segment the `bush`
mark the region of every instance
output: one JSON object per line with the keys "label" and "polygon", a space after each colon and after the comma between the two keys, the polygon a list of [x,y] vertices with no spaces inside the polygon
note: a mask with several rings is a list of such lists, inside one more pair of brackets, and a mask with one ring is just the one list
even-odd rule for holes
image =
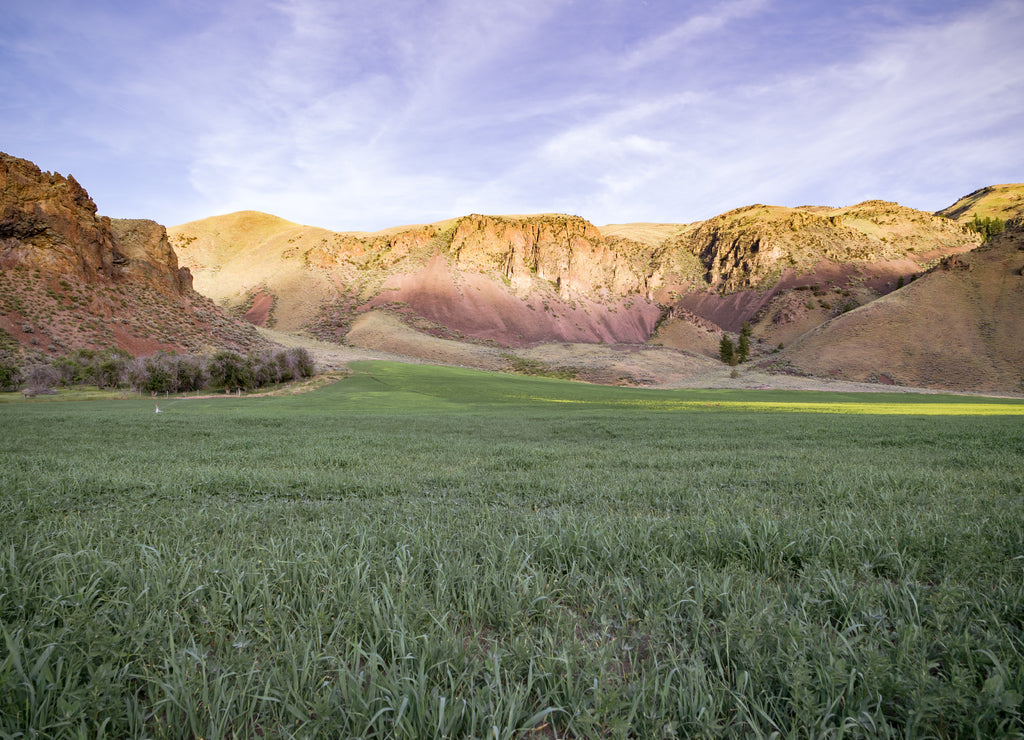
{"label": "bush", "polygon": [[52,389],[61,383],[61,376],[58,370],[50,364],[38,364],[29,368],[25,374],[24,381],[30,388],[37,389]]}
{"label": "bush", "polygon": [[21,368],[13,358],[2,358],[0,361],[0,391],[8,391],[17,390],[21,383],[23,377]]}
{"label": "bush", "polygon": [[87,349],[76,350],[55,360],[52,365],[59,374],[60,383],[65,386],[85,384],[93,384],[100,388],[113,388],[123,383],[126,370],[131,360],[130,354],[123,350],[112,348],[100,351]]}
{"label": "bush", "polygon": [[207,368],[211,385],[216,387],[249,389],[255,387],[255,375],[249,358],[245,358],[233,351],[223,350],[216,353],[210,360]]}
{"label": "bush", "polygon": [[[133,358],[119,348],[101,351],[83,349],[74,351],[48,364],[33,368],[28,379],[35,388],[50,388],[56,385],[94,384],[101,388],[112,388],[125,384],[136,390],[157,393],[187,392],[211,386],[216,387],[252,389],[261,386],[308,377],[314,374],[315,366],[309,353],[303,348],[252,353],[245,357],[235,352],[223,350],[210,357],[163,352],[147,357]],[[7,383],[13,388],[23,379],[21,375],[15,380],[16,366],[0,362],[0,389]]]}

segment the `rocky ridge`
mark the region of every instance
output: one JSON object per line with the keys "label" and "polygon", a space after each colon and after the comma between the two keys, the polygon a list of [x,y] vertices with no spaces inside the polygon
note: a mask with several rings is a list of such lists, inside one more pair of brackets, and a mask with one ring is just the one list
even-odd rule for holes
{"label": "rocky ridge", "polygon": [[[660,322],[710,322],[719,329],[715,341],[706,341],[706,325],[694,331],[662,331],[662,338],[672,346],[713,354],[721,331],[737,331],[745,320],[760,324],[766,341],[787,341],[831,317],[832,312],[855,307],[882,295],[944,256],[977,247],[981,237],[951,220],[878,200],[846,208],[750,206],[695,224],[634,224],[599,228],[579,217],[560,214],[489,216],[475,214],[434,224],[396,228],[374,234],[328,232],[278,220],[276,230],[266,214],[238,213],[174,227],[169,232],[183,262],[193,270],[199,291],[283,330],[307,330],[324,339],[341,340],[358,313],[384,307],[432,322],[440,333],[516,347],[544,341],[644,342]],[[837,296],[811,308],[794,291],[827,285]],[[699,348],[689,341],[697,335]]]}
{"label": "rocky ridge", "polygon": [[227,315],[225,311],[193,289],[190,271],[180,266],[163,227],[153,221],[112,219],[98,215],[95,203],[73,177],[42,171],[31,162],[0,153],[0,351],[11,353],[59,354],[72,349],[118,347],[137,354],[163,349],[196,350],[217,345],[240,349],[264,344],[252,327]]}

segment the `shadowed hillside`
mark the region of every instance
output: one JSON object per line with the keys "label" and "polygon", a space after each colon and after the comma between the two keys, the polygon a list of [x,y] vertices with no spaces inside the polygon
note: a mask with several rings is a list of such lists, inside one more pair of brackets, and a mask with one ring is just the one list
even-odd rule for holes
{"label": "shadowed hillside", "polygon": [[1018,227],[1006,231],[972,252],[946,259],[912,284],[814,329],[777,355],[777,361],[803,372],[846,380],[875,381],[957,390],[1024,392],[1024,243],[1024,230]]}

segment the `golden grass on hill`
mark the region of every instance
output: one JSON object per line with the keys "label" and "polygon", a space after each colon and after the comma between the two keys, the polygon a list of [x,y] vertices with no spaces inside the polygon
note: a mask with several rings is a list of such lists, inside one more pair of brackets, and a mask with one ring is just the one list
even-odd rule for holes
{"label": "golden grass on hill", "polygon": [[965,222],[972,220],[975,215],[982,218],[999,218],[1005,220],[1016,218],[1024,218],[1024,183],[995,185],[982,188],[960,199],[952,205],[938,212],[939,215]]}

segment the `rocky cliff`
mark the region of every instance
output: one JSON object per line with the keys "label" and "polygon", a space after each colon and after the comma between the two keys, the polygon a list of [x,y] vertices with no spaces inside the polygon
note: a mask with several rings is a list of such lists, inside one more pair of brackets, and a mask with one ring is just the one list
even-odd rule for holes
{"label": "rocky cliff", "polygon": [[704,268],[704,280],[712,289],[728,293],[748,289],[762,289],[775,283],[785,270],[808,271],[823,263],[871,265],[933,253],[972,248],[980,243],[980,238],[948,219],[883,201],[868,201],[848,208],[787,208],[758,205],[733,210],[704,222],[677,240],[672,246],[698,256]]}
{"label": "rocky cliff", "polygon": [[248,347],[262,344],[252,327],[227,315],[223,310],[193,290],[189,269],[180,267],[163,226],[147,220],[117,220],[98,215],[95,203],[73,177],[42,171],[31,162],[0,153],[0,350],[57,354],[80,347],[97,348],[117,346],[138,354],[164,349],[198,349],[210,346]]}
{"label": "rocky cliff", "polygon": [[578,296],[591,297],[601,293],[619,296],[638,292],[644,287],[643,276],[626,256],[610,248],[603,235],[594,225],[579,217],[557,214],[549,214],[526,217],[495,217],[474,214],[457,220],[448,253],[460,268],[481,273],[500,275],[519,290],[529,292],[537,279],[552,284],[563,298]]}
{"label": "rocky cliff", "polygon": [[112,274],[116,251],[109,220],[98,216],[96,206],[85,190],[70,176],[66,178],[56,173],[44,173],[32,163],[0,153],[0,265],[6,269],[16,266],[37,268],[46,272],[79,277],[88,281]]}

